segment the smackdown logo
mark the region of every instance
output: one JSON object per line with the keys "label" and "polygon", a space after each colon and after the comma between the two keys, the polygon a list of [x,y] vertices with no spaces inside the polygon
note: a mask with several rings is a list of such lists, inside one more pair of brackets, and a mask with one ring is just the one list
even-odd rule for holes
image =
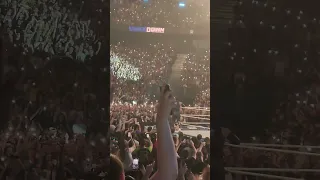
{"label": "smackdown logo", "polygon": [[134,32],[142,32],[157,33],[164,33],[165,29],[166,28],[152,27],[143,27],[133,26],[129,26],[129,31]]}
{"label": "smackdown logo", "polygon": [[146,32],[146,29],[148,28],[144,27],[133,26],[129,26],[129,31],[134,32]]}

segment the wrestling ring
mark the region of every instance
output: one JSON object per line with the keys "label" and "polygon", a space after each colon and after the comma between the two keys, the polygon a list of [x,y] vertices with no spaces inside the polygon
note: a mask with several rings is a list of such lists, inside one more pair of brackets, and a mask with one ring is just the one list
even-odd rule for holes
{"label": "wrestling ring", "polygon": [[[192,114],[182,113],[181,116],[183,120],[181,121],[181,125],[184,125],[188,128],[181,128],[181,130],[184,134],[192,136],[196,136],[200,134],[204,137],[210,137],[210,127],[209,129],[210,121],[210,115],[205,114],[204,112],[210,112],[210,108],[190,107],[183,107],[182,109],[190,110],[195,111],[199,111],[199,114]],[[307,149],[318,150],[320,151],[320,146],[293,145],[269,144],[242,143],[238,145],[227,143],[224,145],[232,148],[249,149],[260,151],[278,152],[279,153],[292,154],[298,156],[309,156],[320,157],[320,153],[316,153],[308,151]],[[320,173],[320,169],[304,169],[282,168],[256,168],[234,167],[225,167],[225,169],[229,174],[250,176],[266,178],[270,179],[289,180],[304,180],[306,179],[267,174],[266,173],[274,172],[281,173]],[[188,121],[191,119],[198,119],[200,122]],[[207,125],[209,127],[203,127]]]}

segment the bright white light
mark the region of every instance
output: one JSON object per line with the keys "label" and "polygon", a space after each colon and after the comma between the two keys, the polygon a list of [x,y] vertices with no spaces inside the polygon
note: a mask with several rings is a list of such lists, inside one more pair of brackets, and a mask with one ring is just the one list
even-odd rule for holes
{"label": "bright white light", "polygon": [[185,7],[185,3],[184,2],[180,2],[179,5],[180,9],[181,8]]}
{"label": "bright white light", "polygon": [[131,80],[136,81],[140,79],[141,77],[141,75],[138,68],[131,64],[125,59],[120,57],[114,53],[112,51],[110,54],[110,64],[112,73],[118,78],[120,78],[126,80]]}

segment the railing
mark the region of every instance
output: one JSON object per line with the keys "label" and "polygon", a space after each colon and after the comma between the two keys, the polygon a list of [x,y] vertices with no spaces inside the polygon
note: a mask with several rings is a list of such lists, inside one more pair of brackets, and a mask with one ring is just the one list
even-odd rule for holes
{"label": "railing", "polygon": [[[235,167],[225,167],[225,170],[230,173],[233,174],[245,175],[249,176],[264,177],[272,179],[293,180],[301,180],[304,178],[296,178],[280,176],[267,174],[263,174],[262,172],[286,172],[307,173],[320,173],[320,169],[301,169],[279,168],[257,168]],[[311,146],[295,145],[291,145],[269,144],[264,144],[244,143],[239,144],[241,145],[236,145],[227,143],[225,145],[230,147],[237,148],[252,149],[266,151],[270,151],[284,153],[300,155],[319,156],[320,156],[320,154],[316,153],[306,152],[297,151],[282,149],[273,149],[276,148],[308,148],[319,149],[320,147],[320,146]]]}

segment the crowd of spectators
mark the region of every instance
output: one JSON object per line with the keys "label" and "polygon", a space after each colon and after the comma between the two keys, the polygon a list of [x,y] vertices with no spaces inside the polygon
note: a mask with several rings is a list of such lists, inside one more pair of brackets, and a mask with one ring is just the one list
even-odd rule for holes
{"label": "crowd of spectators", "polygon": [[170,75],[175,53],[174,48],[160,43],[155,43],[137,47],[135,45],[124,42],[120,42],[114,45],[110,45],[111,58],[112,78],[111,86],[115,88],[114,95],[114,101],[117,102],[121,101],[128,102],[136,101],[140,103],[148,102],[150,98],[147,93],[148,88],[152,86],[157,84],[161,80],[167,81]]}
{"label": "crowd of spectators", "polygon": [[[169,125],[170,113],[172,106],[168,104],[164,107],[165,99],[163,98],[168,97],[162,95],[159,103],[155,104],[134,105],[118,103],[112,104],[110,109],[111,117],[110,125],[111,139],[111,148],[112,158],[120,160],[127,179],[151,179],[158,177],[173,179],[196,179],[202,176],[203,179],[207,179],[209,174],[210,154],[210,138],[199,135],[196,137],[191,137],[186,135],[179,129],[178,124],[171,126]],[[166,108],[165,112],[161,108]],[[120,176],[117,174],[115,178]]]}
{"label": "crowd of spectators", "polygon": [[[1,85],[1,102],[2,106],[1,115],[2,122],[1,139],[1,178],[18,179],[103,179],[107,175],[109,151],[108,136],[108,124],[105,109],[99,103],[97,95],[94,90],[92,83],[90,83],[91,74],[80,69],[72,60],[65,58],[58,60],[52,59],[46,66],[37,69],[29,68],[27,63],[29,59],[21,53],[20,55],[11,55],[5,54],[9,51],[1,51],[5,53],[1,55],[3,78]],[[13,65],[16,59],[21,67]],[[7,44],[5,48],[14,48]],[[57,68],[58,64],[65,68]],[[68,61],[72,62],[67,66]]]}
{"label": "crowd of spectators", "polygon": [[[162,114],[161,107],[165,97],[160,94],[160,98],[153,95],[159,94],[159,85],[168,81],[172,71],[172,67],[177,57],[177,53],[174,47],[167,44],[158,43],[142,44],[130,43],[129,40],[110,45],[111,65],[111,84],[113,91],[112,102],[110,110],[111,156],[112,171],[115,179],[125,176],[126,179],[153,179],[161,174],[174,173],[169,179],[194,179],[202,176],[203,179],[207,179],[210,155],[210,138],[199,135],[196,137],[191,137],[183,133],[189,127],[181,125],[179,121],[183,121],[183,118],[176,120],[175,113],[170,117],[170,111],[166,110],[166,114]],[[200,113],[195,111],[181,108],[173,110],[180,113],[186,113],[195,114]],[[207,66],[201,66],[200,68],[206,69],[205,77],[201,77],[207,81],[209,71]],[[192,72],[187,76],[200,76],[191,70],[199,66],[188,66]],[[199,96],[199,101],[208,103],[207,97]],[[201,83],[197,88],[210,88]],[[205,56],[207,65],[209,66],[208,57]],[[164,163],[162,160],[165,157],[169,160]],[[204,58],[203,52],[198,58]],[[209,90],[204,90],[208,97]],[[198,59],[197,63],[204,63]],[[167,124],[163,130],[163,123]],[[160,119],[165,118],[165,123]],[[192,79],[183,82],[194,81]],[[168,179],[161,175],[162,179]],[[166,134],[165,138],[163,135],[164,131]],[[208,111],[204,113],[208,116]],[[205,54],[209,55],[208,50]],[[190,85],[186,82],[186,86]]]}
{"label": "crowd of spectators", "polygon": [[[82,1],[78,2],[68,1],[43,0],[38,1],[28,0],[10,0],[0,2],[0,11],[1,51],[1,114],[1,179],[105,179],[108,173],[110,148],[109,147],[108,125],[106,107],[102,102],[107,99],[99,92],[107,93],[104,85],[99,84],[100,78],[91,78],[106,72],[101,63],[95,60],[102,57],[106,28],[105,23],[110,11],[106,11],[107,4],[102,1]],[[98,68],[92,65],[100,64]]]}
{"label": "crowd of spectators", "polygon": [[201,90],[196,96],[195,102],[195,106],[206,107],[210,107],[210,88],[209,88],[205,90]]}
{"label": "crowd of spectators", "polygon": [[[7,34],[10,42],[16,47],[20,47],[24,55],[33,54],[44,54],[48,57],[57,56],[66,56],[82,62],[89,61],[100,52],[102,44],[104,40],[105,21],[101,20],[100,17],[107,13],[104,5],[100,1],[100,6],[98,7],[96,2],[91,2],[89,7],[87,1],[76,2],[70,1],[59,2],[55,0],[46,1],[46,0],[33,1],[25,0],[11,0],[1,2],[0,9],[1,7],[1,17],[0,26],[3,33]],[[98,8],[93,10],[90,8]]]}
{"label": "crowd of spectators", "polygon": [[[319,50],[315,33],[320,28],[318,17],[306,11],[285,3],[281,5],[277,2],[239,1],[235,9],[235,16],[233,27],[229,31],[229,39],[226,58],[224,60],[226,65],[223,71],[228,72],[234,72],[228,77],[234,77],[235,91],[239,102],[242,98],[253,105],[241,105],[251,107],[244,113],[251,114],[261,112],[261,108],[270,109],[271,115],[264,114],[268,122],[263,122],[262,114],[252,122],[240,122],[245,124],[250,123],[254,128],[254,124],[264,124],[264,128],[258,128],[261,133],[246,141],[251,143],[274,144],[316,145],[320,136],[319,131],[320,125],[317,120],[319,115],[319,104],[318,100],[320,83],[319,74]],[[297,155],[288,153],[246,149],[239,150],[226,146],[224,150],[226,166],[276,168],[318,169],[320,165],[318,156]],[[308,179],[315,179],[319,178],[319,173],[284,172],[268,173],[269,174]],[[291,149],[306,152],[320,153],[318,149],[306,147]],[[255,96],[259,92],[265,92],[264,97]],[[249,102],[247,98],[252,98]],[[262,105],[254,108],[258,104]]]}
{"label": "crowd of spectators", "polygon": [[171,27],[176,28],[186,28],[207,27],[209,26],[210,10],[210,0],[198,1],[191,1],[185,2],[185,7],[180,8],[178,1],[165,0],[163,1],[157,0],[147,1],[149,2],[143,1],[117,0],[111,1],[110,17],[113,23],[126,25],[131,26]]}
{"label": "crowd of spectators", "polygon": [[[155,94],[157,94],[152,87],[156,86],[163,81],[167,82],[172,72],[172,66],[177,58],[175,48],[161,43],[155,43],[137,47],[127,42],[120,42],[110,46],[111,54],[111,67],[112,69],[111,86],[115,88],[114,95],[114,102],[131,102],[135,101],[141,104],[148,102],[155,102]],[[210,63],[209,59],[210,55],[210,51],[206,50],[194,54],[190,53],[184,63],[181,75],[181,83],[184,88],[196,88],[197,94],[194,103],[198,106],[209,107],[210,103],[210,89],[209,85],[210,81]],[[133,91],[128,91],[132,89]]]}
{"label": "crowd of spectators", "polygon": [[[160,166],[166,166],[170,169],[169,173],[174,173],[175,179],[193,179],[199,177],[203,174],[203,179],[207,178],[210,155],[210,141],[209,137],[203,137],[199,134],[198,137],[191,137],[181,132],[189,127],[179,126],[179,120],[183,121],[183,118],[173,121],[174,117],[169,117],[170,111],[165,116],[166,122],[161,122],[159,115],[159,107],[161,107],[161,99],[149,97],[148,87],[156,86],[155,91],[159,91],[159,84],[168,80],[171,72],[172,65],[176,57],[176,53],[173,47],[158,43],[148,44],[144,46],[131,45],[126,42],[122,42],[110,46],[111,54],[111,85],[113,89],[112,103],[110,110],[110,123],[112,163],[116,163],[114,172],[123,168],[125,179],[152,179],[159,174],[164,173]],[[191,110],[176,109],[181,113],[197,114],[198,112]],[[167,156],[170,160],[163,165],[161,159]],[[158,122],[167,123],[165,131]],[[160,136],[164,132],[168,133],[166,137]],[[159,142],[161,138],[166,138],[166,141]],[[115,177],[124,176],[114,173]],[[193,71],[189,76],[195,75]],[[202,101],[208,101],[208,99],[202,99]],[[170,149],[171,143],[174,148]],[[166,148],[165,151],[160,148]]]}
{"label": "crowd of spectators", "polygon": [[183,65],[183,70],[181,75],[181,79],[184,87],[189,87],[195,84],[198,92],[194,103],[196,106],[209,107],[210,105],[210,50],[203,50],[193,54],[189,54],[186,60]]}

